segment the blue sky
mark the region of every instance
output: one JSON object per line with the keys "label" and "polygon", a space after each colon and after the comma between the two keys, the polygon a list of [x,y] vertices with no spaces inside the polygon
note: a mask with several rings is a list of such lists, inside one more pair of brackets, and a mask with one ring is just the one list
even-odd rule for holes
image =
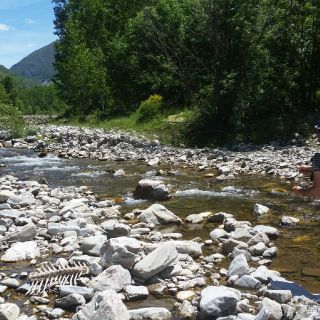
{"label": "blue sky", "polygon": [[0,64],[10,69],[10,67],[32,52],[50,43],[56,39],[56,37],[53,33],[53,18],[54,20],[53,6],[50,0],[0,0]]}

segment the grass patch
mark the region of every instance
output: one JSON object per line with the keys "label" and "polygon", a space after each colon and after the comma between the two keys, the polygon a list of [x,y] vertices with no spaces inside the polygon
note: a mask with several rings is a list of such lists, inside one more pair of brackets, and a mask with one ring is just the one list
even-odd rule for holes
{"label": "grass patch", "polygon": [[192,111],[188,110],[174,114],[159,114],[147,121],[141,122],[138,120],[140,115],[137,111],[125,117],[120,117],[107,120],[97,120],[95,116],[88,116],[85,122],[75,118],[65,121],[66,120],[55,121],[54,124],[67,124],[81,127],[96,128],[108,130],[113,130],[132,131],[140,133],[150,139],[157,139],[166,144],[176,145],[185,144],[184,135],[184,131],[187,125],[194,115]]}

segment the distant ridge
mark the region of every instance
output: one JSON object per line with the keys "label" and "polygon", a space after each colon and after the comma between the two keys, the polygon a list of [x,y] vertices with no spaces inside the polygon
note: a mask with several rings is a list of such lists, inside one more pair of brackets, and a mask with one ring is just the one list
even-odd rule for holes
{"label": "distant ridge", "polygon": [[19,62],[11,67],[10,71],[16,74],[35,81],[41,84],[44,84],[50,82],[55,73],[54,66],[54,46],[55,42],[50,44],[35,51],[24,58]]}
{"label": "distant ridge", "polygon": [[3,79],[7,76],[8,76],[13,79],[15,83],[19,86],[24,87],[29,87],[33,86],[38,85],[38,83],[32,80],[18,75],[14,73],[2,65],[0,65],[0,81]]}

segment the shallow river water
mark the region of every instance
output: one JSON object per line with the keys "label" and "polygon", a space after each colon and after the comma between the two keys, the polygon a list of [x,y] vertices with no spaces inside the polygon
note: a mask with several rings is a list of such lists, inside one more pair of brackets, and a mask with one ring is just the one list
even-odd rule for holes
{"label": "shallow river water", "polygon": [[[274,242],[279,250],[277,258],[273,259],[271,268],[280,271],[287,279],[296,281],[310,291],[316,293],[320,293],[320,202],[294,198],[290,192],[292,185],[285,181],[267,176],[241,176],[232,181],[218,182],[214,177],[210,178],[205,177],[208,171],[202,172],[185,168],[181,165],[176,167],[161,166],[159,169],[175,171],[175,175],[162,178],[173,189],[173,198],[161,203],[183,219],[189,214],[207,211],[216,212],[222,211],[231,213],[239,220],[249,220],[253,225],[262,224],[274,226],[280,229],[280,238]],[[154,168],[148,166],[143,162],[102,162],[85,159],[61,159],[54,155],[49,155],[44,158],[39,158],[31,150],[0,149],[0,175],[11,174],[23,180],[38,180],[43,177],[47,179],[49,187],[79,185],[86,185],[102,199],[111,198],[123,198],[122,213],[129,212],[136,208],[144,208],[149,206],[150,202],[133,200],[132,193],[139,180],[146,177],[154,175]],[[209,224],[192,225],[186,224],[165,229],[182,233],[185,239],[200,237],[204,240],[208,240],[210,231],[216,226]],[[284,215],[298,217],[302,221],[294,228],[279,228],[279,220]],[[253,214],[254,203],[259,203],[267,206],[271,209],[271,213],[259,218]],[[121,177],[114,177],[113,172],[120,168],[125,170],[126,175]],[[9,269],[13,273],[18,266],[1,265],[2,270]]]}

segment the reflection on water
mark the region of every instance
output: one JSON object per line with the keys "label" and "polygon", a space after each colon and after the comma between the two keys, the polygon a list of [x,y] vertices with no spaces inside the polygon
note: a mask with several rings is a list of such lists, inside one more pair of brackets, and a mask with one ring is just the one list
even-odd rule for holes
{"label": "reflection on water", "polygon": [[[276,245],[279,249],[279,255],[272,263],[272,268],[281,272],[289,279],[297,281],[311,291],[320,293],[320,278],[319,274],[320,256],[320,202],[295,198],[290,194],[291,185],[284,181],[266,176],[248,176],[238,177],[235,181],[218,182],[213,178],[205,177],[205,173],[180,167],[161,166],[164,171],[175,171],[179,174],[160,177],[173,189],[173,198],[163,203],[167,208],[183,218],[190,214],[208,211],[217,212],[222,211],[234,214],[235,218],[239,220],[248,220],[253,224],[266,224],[279,227],[279,220],[281,216],[286,215],[297,217],[303,222],[294,228],[282,228],[280,238],[276,241]],[[151,204],[147,201],[137,201],[132,198],[132,193],[139,180],[145,177],[154,175],[155,171],[143,162],[102,162],[85,159],[60,159],[54,155],[50,155],[44,158],[39,158],[31,151],[26,150],[0,149],[0,175],[11,174],[23,180],[38,180],[42,177],[46,178],[50,187],[77,185],[88,185],[101,199],[120,197],[124,199],[122,212],[129,212],[134,208],[145,208]],[[210,231],[216,226],[210,223],[201,225],[183,225],[170,228],[171,232],[181,232],[187,240],[199,236],[204,240],[208,239]],[[256,202],[268,206],[272,212],[260,218],[253,214],[253,207]],[[127,173],[124,177],[114,177],[112,173],[121,168]]]}

